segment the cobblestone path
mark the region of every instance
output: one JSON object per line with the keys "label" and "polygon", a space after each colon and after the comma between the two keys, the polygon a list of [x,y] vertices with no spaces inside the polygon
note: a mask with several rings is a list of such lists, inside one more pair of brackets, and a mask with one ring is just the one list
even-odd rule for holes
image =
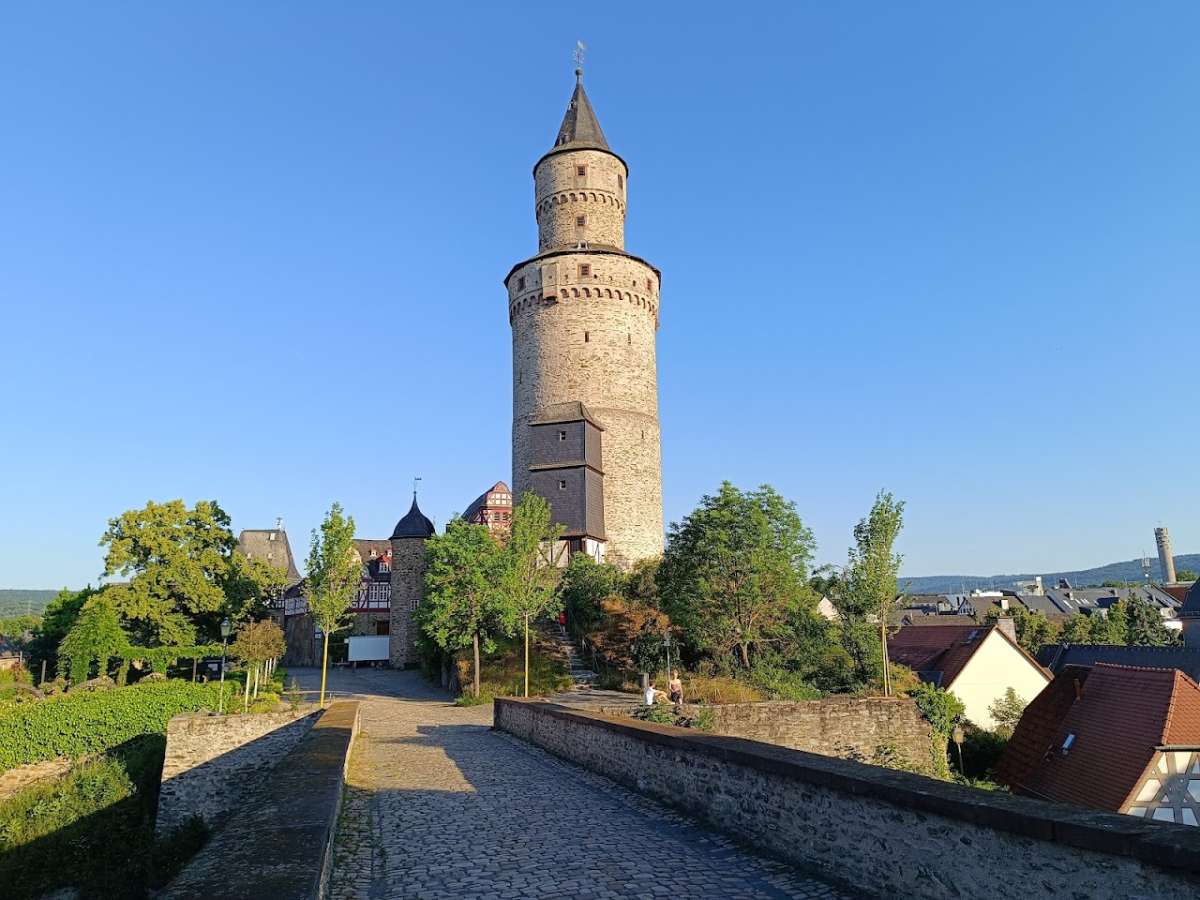
{"label": "cobblestone path", "polygon": [[343,675],[330,686],[335,690],[375,693],[362,699],[362,731],[352,758],[335,851],[331,895],[338,900],[353,898],[653,898],[847,898],[844,894],[785,865],[753,855],[694,822],[613,783],[491,729],[491,705],[459,709],[414,673],[375,672]]}

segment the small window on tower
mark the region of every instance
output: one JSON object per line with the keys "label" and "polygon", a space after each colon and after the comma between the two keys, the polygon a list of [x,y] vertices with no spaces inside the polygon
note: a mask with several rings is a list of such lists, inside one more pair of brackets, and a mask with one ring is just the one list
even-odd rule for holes
{"label": "small window on tower", "polygon": [[566,441],[567,437],[567,432],[564,430],[558,430],[558,440],[561,442]]}
{"label": "small window on tower", "polygon": [[576,165],[576,172],[577,176],[582,177],[586,176],[586,165]]}
{"label": "small window on tower", "polygon": [[584,333],[584,338],[585,342],[590,342],[590,332],[586,331]]}
{"label": "small window on tower", "polygon": [[579,276],[582,278],[590,277],[591,274],[590,265],[585,263],[579,265]]}
{"label": "small window on tower", "polygon": [[580,215],[576,217],[576,226],[581,227],[586,226],[586,215]]}
{"label": "small window on tower", "polygon": [[617,176],[617,181],[618,189],[623,189],[624,185],[624,180],[623,175],[619,174]]}
{"label": "small window on tower", "polygon": [[558,483],[559,490],[566,490],[567,486],[566,480],[559,480]]}
{"label": "small window on tower", "polygon": [[525,286],[525,277],[523,276],[518,278],[518,290],[524,290]]}

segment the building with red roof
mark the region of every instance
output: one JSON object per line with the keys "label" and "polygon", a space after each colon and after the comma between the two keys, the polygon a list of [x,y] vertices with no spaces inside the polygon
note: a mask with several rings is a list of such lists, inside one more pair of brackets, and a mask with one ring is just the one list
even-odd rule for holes
{"label": "building with red roof", "polygon": [[1200,824],[1200,686],[1186,674],[1174,669],[1146,669],[1098,663],[1090,668],[1069,666],[1027,707],[997,767],[997,779],[1019,794],[1179,824]]}
{"label": "building with red roof", "polygon": [[990,729],[996,725],[989,708],[1011,688],[1026,701],[1038,695],[1051,680],[1051,675],[1016,642],[1011,618],[992,624],[902,626],[887,642],[890,661],[912,668],[922,680],[953,692],[965,705],[967,719],[979,726]]}

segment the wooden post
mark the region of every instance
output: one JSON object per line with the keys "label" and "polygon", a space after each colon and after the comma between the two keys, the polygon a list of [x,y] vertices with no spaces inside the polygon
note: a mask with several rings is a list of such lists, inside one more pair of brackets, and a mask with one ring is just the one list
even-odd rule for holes
{"label": "wooden post", "polygon": [[46,680],[46,675],[47,661],[43,659],[41,667],[41,678],[38,685],[44,684]]}

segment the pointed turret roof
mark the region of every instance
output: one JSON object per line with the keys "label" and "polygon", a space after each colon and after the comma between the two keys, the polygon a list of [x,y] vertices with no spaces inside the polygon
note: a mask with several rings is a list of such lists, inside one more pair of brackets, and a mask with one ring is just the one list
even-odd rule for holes
{"label": "pointed turret roof", "polygon": [[412,538],[426,539],[436,532],[433,524],[419,509],[415,492],[414,491],[413,501],[409,511],[397,524],[391,539]]}
{"label": "pointed turret roof", "polygon": [[588,98],[582,82],[582,69],[576,69],[577,82],[554,144],[556,150],[569,145],[587,148],[610,150],[595,113]]}

